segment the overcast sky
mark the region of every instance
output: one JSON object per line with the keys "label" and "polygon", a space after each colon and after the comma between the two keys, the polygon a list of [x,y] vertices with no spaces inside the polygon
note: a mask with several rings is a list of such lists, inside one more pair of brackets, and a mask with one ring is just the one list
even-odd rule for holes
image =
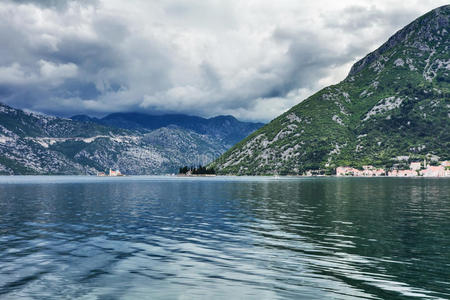
{"label": "overcast sky", "polygon": [[331,0],[294,1],[290,0],[249,0],[243,1],[197,0],[96,0],[92,1],[84,0],[0,0],[0,102],[17,107],[62,116],[69,116],[82,113],[99,116],[118,111],[135,111],[153,113],[184,113],[209,117],[222,114],[230,114],[242,120],[268,121],[327,85],[334,84],[344,79],[353,63],[378,47],[398,30],[426,12],[447,3],[443,1],[415,0],[406,1],[370,0],[341,1]]}

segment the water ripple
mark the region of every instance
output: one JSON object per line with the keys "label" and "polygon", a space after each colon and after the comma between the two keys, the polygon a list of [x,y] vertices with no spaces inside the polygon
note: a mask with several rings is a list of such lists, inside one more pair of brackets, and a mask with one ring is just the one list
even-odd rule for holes
{"label": "water ripple", "polygon": [[223,178],[191,180],[159,178],[129,178],[115,181],[84,178],[27,178],[23,182],[18,179],[0,179],[0,295],[10,299],[35,298],[145,298],[150,299],[165,298],[195,299],[199,298],[274,299],[297,298],[310,299],[450,299],[449,218],[449,180],[395,180],[325,179],[309,180],[297,179],[269,180],[265,178]]}

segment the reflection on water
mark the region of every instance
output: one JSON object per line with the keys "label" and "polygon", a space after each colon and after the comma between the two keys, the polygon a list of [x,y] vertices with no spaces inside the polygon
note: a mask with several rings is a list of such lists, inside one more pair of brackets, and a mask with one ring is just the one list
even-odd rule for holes
{"label": "reflection on water", "polygon": [[243,299],[261,298],[348,299],[354,298],[379,299],[450,299],[450,181],[445,179],[351,178],[281,178],[175,178],[153,177],[103,178],[81,177],[0,177],[0,298],[54,297],[101,299],[117,298],[134,299],[179,298],[183,299],[214,298]]}

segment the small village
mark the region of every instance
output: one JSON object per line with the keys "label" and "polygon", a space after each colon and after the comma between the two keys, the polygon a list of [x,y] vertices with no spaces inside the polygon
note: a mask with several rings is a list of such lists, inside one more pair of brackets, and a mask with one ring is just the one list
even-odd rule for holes
{"label": "small village", "polygon": [[350,167],[338,167],[336,170],[336,176],[346,176],[369,177],[379,176],[396,177],[450,177],[450,161],[435,162],[432,164],[428,164],[425,160],[422,162],[411,162],[409,165],[409,169],[404,169],[394,168],[391,170],[387,170],[369,165],[363,166],[362,170]]}

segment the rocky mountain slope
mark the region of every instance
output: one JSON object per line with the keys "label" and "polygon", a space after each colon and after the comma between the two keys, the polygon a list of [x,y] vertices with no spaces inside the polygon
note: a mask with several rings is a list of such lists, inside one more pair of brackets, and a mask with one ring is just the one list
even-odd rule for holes
{"label": "rocky mountain slope", "polygon": [[[0,104],[0,174],[92,174],[112,168],[119,169],[126,174],[159,174],[176,172],[180,166],[198,164],[206,164],[224,152],[232,145],[230,141],[226,139],[228,128],[224,128],[223,139],[219,134],[203,133],[165,123],[165,127],[151,128],[132,128],[126,129],[102,125],[87,119],[82,122],[27,112]],[[258,124],[240,122],[233,118],[232,123],[245,125],[230,130],[236,135],[243,137],[247,135],[257,128]],[[227,123],[221,124],[226,127]]]}
{"label": "rocky mountain slope", "polygon": [[233,147],[211,165],[224,174],[302,174],[309,170],[321,170],[330,174],[336,166],[347,165],[358,167],[367,164],[388,167],[402,160],[420,159],[427,155],[434,155],[444,159],[450,158],[450,27],[449,22],[450,4],[436,9],[415,20],[394,35],[379,48],[354,64],[345,80],[336,85],[325,88],[292,108]]}

